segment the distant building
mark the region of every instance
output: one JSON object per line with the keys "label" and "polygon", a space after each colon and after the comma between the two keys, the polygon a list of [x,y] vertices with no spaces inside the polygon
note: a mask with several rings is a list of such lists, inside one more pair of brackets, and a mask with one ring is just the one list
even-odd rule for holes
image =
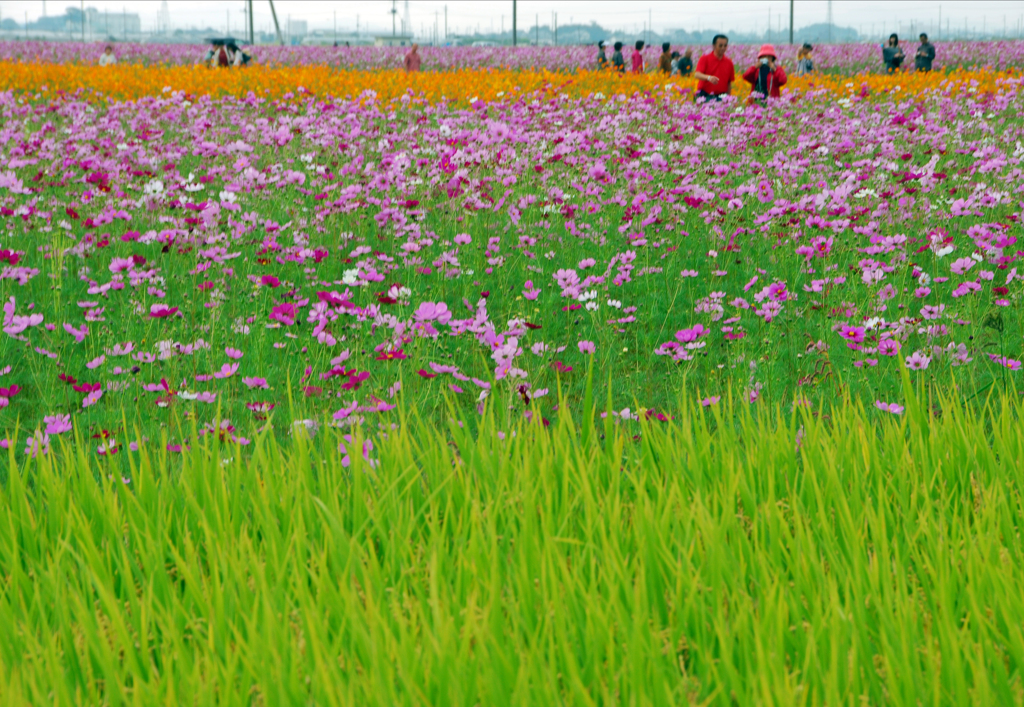
{"label": "distant building", "polygon": [[305,20],[293,20],[289,18],[286,26],[288,39],[290,44],[299,44],[304,37],[308,34],[308,22]]}
{"label": "distant building", "polygon": [[410,35],[385,35],[383,36],[376,36],[374,39],[374,46],[411,46],[415,39]]}
{"label": "distant building", "polygon": [[94,8],[86,8],[86,28],[87,32],[97,35],[119,38],[131,35],[138,35],[141,31],[141,23],[140,16],[134,13],[101,11]]}
{"label": "distant building", "polygon": [[[84,12],[85,34],[91,37],[109,37],[117,39],[139,36],[142,28],[140,16],[136,13],[128,13],[124,11],[102,11],[92,7],[87,7]],[[30,30],[50,32],[57,34],[68,33],[78,35],[82,32],[83,14],[79,8],[68,7],[63,15],[51,16],[43,16],[28,26]]]}

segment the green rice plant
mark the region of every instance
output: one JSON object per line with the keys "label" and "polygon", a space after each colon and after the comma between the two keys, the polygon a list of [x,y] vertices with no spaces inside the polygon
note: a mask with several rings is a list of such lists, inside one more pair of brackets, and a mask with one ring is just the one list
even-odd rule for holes
{"label": "green rice plant", "polygon": [[0,506],[0,703],[12,704],[633,705],[1019,705],[1024,703],[1024,621],[1021,493],[1024,469],[1019,403],[1010,397],[966,409],[946,399],[925,400],[905,384],[906,411],[880,420],[856,404],[791,412],[729,401],[707,408],[682,402],[675,420],[587,417],[579,427],[564,412],[545,427],[538,416],[503,435],[489,410],[477,421],[437,427],[403,411],[395,428],[343,440],[335,429],[256,438],[247,450],[208,434],[177,455],[159,445],[99,458],[83,439],[31,459],[9,449]]}

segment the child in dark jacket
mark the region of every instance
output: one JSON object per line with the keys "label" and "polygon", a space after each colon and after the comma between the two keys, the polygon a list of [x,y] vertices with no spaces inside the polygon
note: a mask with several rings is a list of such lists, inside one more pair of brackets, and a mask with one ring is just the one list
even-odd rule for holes
{"label": "child in dark jacket", "polygon": [[615,72],[620,73],[625,73],[625,60],[622,53],[623,43],[621,42],[615,42],[613,46],[614,51],[612,59],[612,65]]}
{"label": "child in dark jacket", "polygon": [[760,49],[758,56],[758,64],[747,69],[743,75],[743,79],[751,84],[751,99],[769,97],[780,98],[780,88],[788,81],[782,66],[776,64],[776,52],[774,46],[766,43]]}

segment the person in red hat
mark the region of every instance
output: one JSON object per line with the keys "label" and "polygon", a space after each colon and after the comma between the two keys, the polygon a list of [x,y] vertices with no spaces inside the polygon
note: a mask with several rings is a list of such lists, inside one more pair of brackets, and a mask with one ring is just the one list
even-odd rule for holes
{"label": "person in red hat", "polygon": [[712,43],[713,51],[700,57],[694,75],[698,80],[696,99],[721,101],[721,96],[730,93],[731,85],[735,77],[735,71],[733,63],[725,54],[728,47],[728,38],[724,35],[715,35]]}
{"label": "person in red hat", "polygon": [[758,55],[758,64],[747,69],[743,75],[743,79],[751,84],[751,99],[770,97],[780,98],[780,88],[786,83],[787,79],[785,72],[781,65],[777,63],[776,50],[772,44],[764,44],[760,49]]}

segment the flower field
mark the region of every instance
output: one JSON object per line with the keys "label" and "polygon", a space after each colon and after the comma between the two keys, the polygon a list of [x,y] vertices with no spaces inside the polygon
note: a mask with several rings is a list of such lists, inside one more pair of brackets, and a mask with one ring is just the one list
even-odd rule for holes
{"label": "flower field", "polygon": [[[515,47],[420,47],[425,72],[486,68],[567,72],[593,68],[596,55],[596,46],[528,46],[526,45]],[[250,48],[256,63],[268,67],[295,66],[323,66],[361,71],[401,68],[408,48],[361,46],[350,47],[262,45]],[[989,67],[998,70],[1024,67],[1024,41],[940,41],[935,69],[944,69]],[[4,41],[0,43],[0,60],[21,63],[94,64],[103,50],[104,43]],[[814,44],[814,62],[819,71],[844,75],[881,71],[881,36],[876,43],[850,44]],[[147,66],[174,66],[193,65],[203,57],[207,47],[191,45],[138,44],[117,42],[115,46],[119,63]],[[755,64],[759,45],[732,44],[730,54],[737,66]],[[798,47],[776,42],[780,60],[787,66],[793,66]],[[674,44],[671,49],[681,54],[690,49],[696,58],[710,49],[706,46]],[[650,46],[644,52],[648,64],[657,62],[661,46]],[[627,55],[636,38],[625,37]],[[904,48],[916,47],[916,37],[909,44],[904,37]]]}
{"label": "flower field", "polygon": [[0,62],[0,619],[17,639],[0,646],[0,686],[28,702],[213,702],[235,689],[250,703],[433,704],[865,702],[1022,704],[1019,585],[1020,399],[1024,123],[1021,75],[999,70],[793,78],[778,102],[694,104],[692,82],[576,71],[460,68],[411,76],[393,70],[351,71],[282,62],[235,72],[138,64],[96,68],[37,60]]}
{"label": "flower field", "polygon": [[[895,410],[901,405],[899,371],[906,366],[923,386],[953,386],[967,398],[1014,387],[1021,364],[1019,248],[1021,128],[1018,78],[930,76],[935,88],[855,90],[836,103],[825,88],[798,89],[771,109],[734,103],[696,107],[678,86],[617,95],[615,78],[590,75],[577,87],[451,105],[408,92],[384,101],[370,87],[398,79],[374,73],[362,95],[345,101],[297,92],[286,98],[213,98],[172,91],[136,101],[97,101],[51,90],[37,99],[6,94],[1,187],[3,319],[0,420],[7,442],[30,452],[75,422],[95,431],[137,426],[150,438],[182,416],[209,426],[219,413],[246,439],[262,428],[275,408],[311,425],[387,414],[398,405],[501,409],[510,424],[535,407],[547,416],[559,389],[577,405],[591,365],[614,408],[669,413],[683,390],[710,404],[732,391],[752,403],[817,406],[848,396]],[[15,426],[36,438],[15,440]]]}

